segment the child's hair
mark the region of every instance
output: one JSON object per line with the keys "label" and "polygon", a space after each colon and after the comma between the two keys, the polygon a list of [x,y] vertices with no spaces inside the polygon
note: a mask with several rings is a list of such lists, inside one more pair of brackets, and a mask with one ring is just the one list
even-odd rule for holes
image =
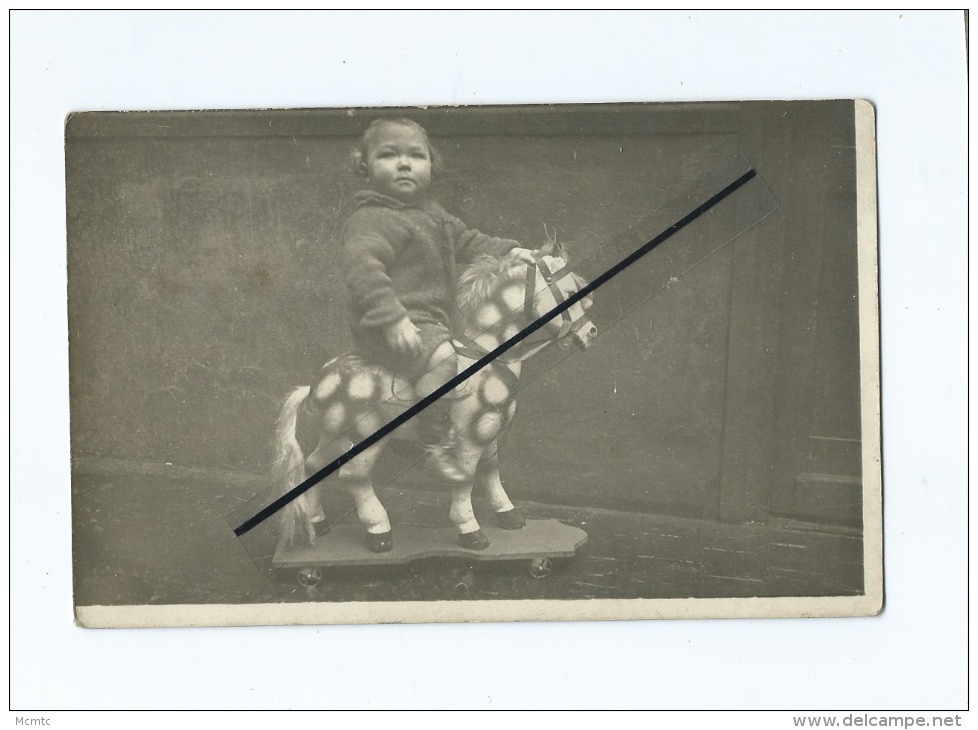
{"label": "child's hair", "polygon": [[428,148],[433,172],[441,172],[441,159],[440,154],[431,142],[425,129],[420,125],[412,120],[405,118],[382,118],[372,121],[358,141],[355,147],[351,150],[350,159],[354,172],[359,175],[363,175],[366,168],[366,160],[371,142],[378,130],[384,126],[402,126],[410,128],[418,132],[423,136]]}

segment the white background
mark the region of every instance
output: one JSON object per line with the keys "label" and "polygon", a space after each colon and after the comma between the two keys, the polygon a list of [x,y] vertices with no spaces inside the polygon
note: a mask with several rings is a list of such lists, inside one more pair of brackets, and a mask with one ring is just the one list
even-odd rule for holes
{"label": "white background", "polygon": [[[11,18],[11,707],[39,712],[65,708],[532,707],[861,709],[962,709],[966,703],[967,505],[966,442],[966,64],[961,13],[596,14],[350,14],[16,13]],[[876,105],[878,117],[883,373],[886,609],[880,617],[864,619],[339,627],[109,631],[82,630],[72,625],[63,156],[63,119],[69,111],[90,110],[503,103],[842,98],[865,97]]]}

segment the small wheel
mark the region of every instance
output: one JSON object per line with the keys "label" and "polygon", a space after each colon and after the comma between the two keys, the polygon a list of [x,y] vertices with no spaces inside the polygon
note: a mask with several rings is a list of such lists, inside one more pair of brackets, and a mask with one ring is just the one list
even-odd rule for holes
{"label": "small wheel", "polygon": [[319,584],[322,579],[322,572],[320,568],[312,566],[313,567],[304,567],[297,570],[297,578],[300,585],[307,588],[312,588]]}
{"label": "small wheel", "polygon": [[470,568],[457,582],[455,586],[456,591],[467,594],[473,587],[475,583],[475,575],[474,570]]}
{"label": "small wheel", "polygon": [[529,573],[533,578],[540,579],[544,578],[550,574],[553,568],[553,565],[551,560],[547,558],[538,558],[530,561],[529,568]]}

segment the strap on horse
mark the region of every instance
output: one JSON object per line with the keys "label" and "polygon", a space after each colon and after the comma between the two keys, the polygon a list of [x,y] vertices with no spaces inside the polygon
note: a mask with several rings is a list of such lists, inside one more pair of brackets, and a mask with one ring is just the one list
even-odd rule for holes
{"label": "strap on horse", "polygon": [[[505,366],[505,362],[498,359],[492,361],[489,365],[500,379],[503,380],[509,394],[506,400],[510,399],[519,387],[519,379],[509,368]],[[452,344],[459,355],[477,362],[488,353],[484,351],[480,352],[481,348],[476,345],[477,349],[465,345],[457,340],[452,340]]]}
{"label": "strap on horse", "polygon": [[[536,275],[539,270],[558,306],[566,300],[556,283],[570,272],[567,265],[555,271],[550,267],[542,254],[533,254],[535,265],[527,265],[524,287],[523,315],[526,327],[537,321],[533,311],[532,302],[537,293],[536,286]],[[513,363],[525,358],[530,350],[542,349],[582,327],[586,320],[581,318],[575,323],[569,309],[565,309],[561,314],[560,328],[556,336],[551,337],[547,336],[534,339],[528,338],[517,343],[509,352],[515,355],[508,358],[501,355],[497,358],[503,363]],[[458,353],[473,360],[479,360],[489,353],[473,341],[467,346],[457,342],[453,342]]]}
{"label": "strap on horse", "polygon": [[[533,255],[537,270],[527,267],[527,278],[525,287],[524,310],[524,316],[527,326],[534,321],[532,306],[532,299],[536,296],[535,283],[535,273],[539,271],[551,292],[555,300],[556,305],[560,305],[565,299],[557,283],[562,278],[568,273],[567,265],[556,272],[552,270],[542,254],[537,253]],[[569,309],[565,309],[561,314],[561,321],[560,330],[556,339],[564,337],[571,332],[573,323]]]}

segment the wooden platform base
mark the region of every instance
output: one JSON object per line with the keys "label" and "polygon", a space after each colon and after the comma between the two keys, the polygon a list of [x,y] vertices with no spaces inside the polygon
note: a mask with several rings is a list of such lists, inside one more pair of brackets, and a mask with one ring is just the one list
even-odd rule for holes
{"label": "wooden platform base", "polygon": [[524,528],[517,530],[504,530],[493,524],[483,525],[482,529],[491,542],[490,547],[480,551],[466,549],[460,545],[454,527],[435,528],[396,524],[393,531],[394,545],[392,551],[385,553],[373,553],[366,547],[363,528],[358,525],[337,525],[328,533],[319,537],[316,544],[288,555],[277,552],[273,560],[275,567],[297,568],[310,566],[329,567],[360,565],[381,565],[402,564],[423,558],[440,557],[457,557],[477,561],[489,561],[571,557],[587,541],[587,534],[581,529],[566,525],[555,519],[529,520]]}

